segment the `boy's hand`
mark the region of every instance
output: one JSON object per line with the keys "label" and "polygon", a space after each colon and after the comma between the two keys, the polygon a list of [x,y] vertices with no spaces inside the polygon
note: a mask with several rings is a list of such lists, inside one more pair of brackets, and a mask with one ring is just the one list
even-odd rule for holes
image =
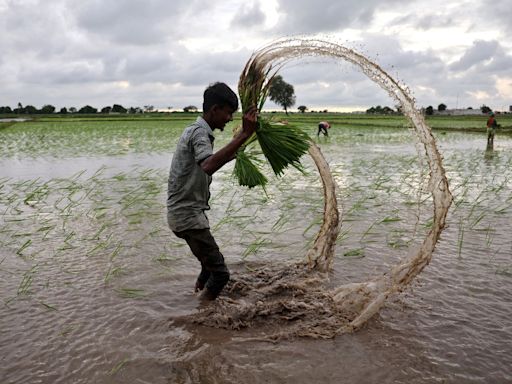
{"label": "boy's hand", "polygon": [[242,121],[242,134],[244,134],[247,138],[251,136],[255,131],[257,126],[257,110],[256,106],[252,106],[247,110],[243,116]]}
{"label": "boy's hand", "polygon": [[242,132],[236,135],[231,142],[212,155],[207,158],[200,163],[201,167],[206,174],[211,175],[223,166],[226,162],[233,160],[236,156],[237,150],[243,145],[246,140],[250,138],[255,131],[257,126],[257,109],[255,106],[250,108],[244,115],[242,120]]}

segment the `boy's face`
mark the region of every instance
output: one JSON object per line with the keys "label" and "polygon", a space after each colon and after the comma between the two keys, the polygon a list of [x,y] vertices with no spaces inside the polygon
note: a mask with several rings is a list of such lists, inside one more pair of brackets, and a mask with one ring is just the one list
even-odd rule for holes
{"label": "boy's face", "polygon": [[214,105],[212,108],[212,129],[218,129],[222,131],[224,130],[225,125],[229,122],[233,120],[233,114],[235,111],[234,109],[228,106],[222,106]]}

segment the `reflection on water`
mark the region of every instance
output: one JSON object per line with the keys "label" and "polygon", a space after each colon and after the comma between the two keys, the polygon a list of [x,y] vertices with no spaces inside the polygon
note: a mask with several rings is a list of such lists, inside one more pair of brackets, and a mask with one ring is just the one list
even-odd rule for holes
{"label": "reflection on water", "polygon": [[[512,381],[512,367],[510,303],[512,299],[512,241],[509,234],[512,211],[512,140],[501,137],[489,159],[483,152],[481,136],[451,133],[438,139],[455,198],[448,224],[432,260],[411,290],[393,299],[362,331],[328,340],[297,339],[276,344],[243,340],[254,335],[249,330],[234,332],[175,323],[170,319],[197,311],[198,302],[192,290],[198,264],[181,241],[172,236],[165,223],[165,189],[170,153],[152,152],[112,157],[90,156],[80,151],[64,158],[0,159],[2,172],[0,176],[0,294],[3,305],[0,310],[1,383],[112,383],[116,382],[155,383],[361,382],[370,383],[503,383]],[[340,186],[340,198],[345,218],[338,242],[334,270],[331,276],[332,285],[364,280],[386,270],[407,254],[408,248],[430,227],[423,193],[414,146],[407,144],[408,131],[365,131],[362,136],[331,130],[329,140],[320,144]],[[235,187],[228,166],[214,178],[210,216],[216,236],[233,272],[259,264],[302,260],[321,217],[323,205],[318,178],[310,160],[305,160],[309,174],[305,178],[291,171],[271,185],[267,193]]]}
{"label": "reflection on water", "polygon": [[126,171],[135,168],[135,169],[142,168],[146,169],[163,167],[167,165],[171,158],[171,154],[132,154],[129,156],[96,156],[92,157],[82,156],[57,160],[51,157],[21,159],[17,158],[0,158],[1,177],[23,180],[23,179],[38,178],[45,181],[54,178],[66,178],[82,172],[84,177],[90,177],[96,173],[98,169],[105,169],[101,172],[106,176],[112,176],[117,173]]}
{"label": "reflection on water", "polygon": [[26,118],[0,118],[0,123],[11,122],[23,122],[31,120],[32,119]]}
{"label": "reflection on water", "polygon": [[492,148],[487,147],[485,151],[484,158],[486,160],[487,164],[491,164],[496,154],[493,148],[491,147]]}

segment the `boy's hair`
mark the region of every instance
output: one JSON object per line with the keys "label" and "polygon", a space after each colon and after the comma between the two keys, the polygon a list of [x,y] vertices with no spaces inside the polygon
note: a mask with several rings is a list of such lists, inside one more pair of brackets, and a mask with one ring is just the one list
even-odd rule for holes
{"label": "boy's hair", "polygon": [[224,83],[216,82],[216,83],[209,85],[204,92],[203,99],[203,112],[207,112],[215,105],[222,107],[226,105],[230,107],[235,111],[238,109],[238,100],[237,96],[231,88]]}

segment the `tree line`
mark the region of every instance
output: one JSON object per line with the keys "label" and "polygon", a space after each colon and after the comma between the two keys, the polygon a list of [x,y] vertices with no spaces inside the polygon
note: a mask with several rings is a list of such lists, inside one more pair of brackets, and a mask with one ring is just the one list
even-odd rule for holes
{"label": "tree line", "polygon": [[[487,114],[493,110],[485,104],[479,108],[482,114]],[[425,109],[425,114],[428,115],[433,115],[434,113],[434,107],[430,105],[426,108]],[[442,103],[438,105],[437,110],[438,112],[442,112],[447,110],[447,106],[443,103]],[[467,110],[472,110],[473,108],[468,106]]]}
{"label": "tree line", "polygon": [[[68,108],[64,107],[57,112],[55,107],[48,104],[39,109],[31,105],[23,106],[19,102],[17,108],[12,109],[8,106],[0,106],[0,114],[32,115],[43,114],[52,114],[56,113],[61,114],[72,114],[76,113],[83,114],[94,114],[98,113],[107,114],[111,113],[124,114],[150,113],[155,111],[154,107],[150,105],[145,105],[144,108],[136,107],[126,108],[119,104],[104,107],[99,110],[89,105],[84,106],[78,109],[73,107]],[[295,97],[293,87],[289,88],[286,87],[273,94],[269,95],[274,102],[281,105],[288,115],[288,108],[295,103]],[[403,114],[399,105],[394,109],[388,106],[383,106],[378,105],[365,110],[366,114]],[[198,107],[190,105],[183,108],[184,112],[198,113]],[[483,105],[479,108],[484,115],[493,111],[490,107]],[[434,115],[434,109],[432,106],[428,106],[424,111],[426,115]],[[443,102],[437,106],[437,111],[442,112],[448,108]],[[300,105],[297,109],[300,113],[305,113],[309,108],[304,105]],[[323,110],[318,112],[328,113],[328,110]],[[474,108],[467,107],[468,111]]]}
{"label": "tree line", "polygon": [[0,114],[14,114],[21,115],[25,114],[29,115],[44,114],[52,114],[56,113],[61,114],[76,113],[85,114],[106,113],[132,113],[153,112],[153,106],[147,106],[143,109],[139,107],[134,107],[126,108],[119,104],[115,104],[112,106],[108,106],[104,107],[99,110],[89,105],[86,105],[78,109],[74,107],[67,108],[63,106],[57,113],[55,106],[48,104],[39,109],[31,105],[23,106],[20,102],[16,108],[12,108],[8,106],[0,106]]}
{"label": "tree line", "polygon": [[[294,91],[294,87],[283,80],[282,76],[278,75],[273,78],[269,91],[269,98],[284,109],[285,113],[288,114],[288,109],[295,104],[296,98]],[[84,106],[79,109],[72,107],[68,108],[64,107],[59,110],[59,114],[77,113],[82,114],[94,114],[98,113],[107,114],[111,113],[122,114],[132,114],[156,111],[152,105],[145,105],[144,108],[136,107],[126,108],[119,104],[104,107],[99,110],[89,105]],[[48,104],[39,109],[31,105],[24,106],[19,102],[17,108],[12,109],[8,106],[0,106],[0,114],[15,114],[20,115],[51,114],[56,113],[56,108],[52,105]],[[401,106],[396,106],[395,109],[388,106],[383,106],[378,105],[370,107],[366,110],[366,114],[402,114]],[[183,112],[198,112],[198,107],[190,105],[183,108]],[[424,109],[425,115],[434,115],[434,110],[433,106],[429,106]],[[493,111],[488,106],[483,105],[479,108],[483,114]],[[446,104],[440,103],[437,109],[440,112],[447,110]],[[297,108],[301,113],[305,113],[308,109],[306,105],[301,105]],[[319,112],[328,113],[327,109]],[[466,109],[472,109],[471,107]]]}
{"label": "tree line", "polygon": [[[283,107],[287,115],[290,107],[294,105],[296,99],[293,86],[285,82],[281,76],[279,74],[273,78],[269,91],[270,100]],[[56,109],[53,105],[44,105],[40,110],[31,105],[24,106],[19,102],[17,108],[12,109],[8,106],[0,106],[0,114],[14,114],[21,115],[26,114],[30,115],[39,114],[51,114],[56,113]],[[115,103],[112,107],[108,106],[101,109],[100,113],[133,113],[154,112],[154,107],[150,105],[146,105],[143,109],[138,107],[127,108]],[[69,108],[63,107],[57,113],[62,114],[72,113],[89,114],[99,113],[97,109],[89,105],[86,105],[79,109],[73,107]],[[183,108],[183,112],[197,112],[198,108],[192,104]],[[307,109],[304,105],[298,108],[303,112]]]}

